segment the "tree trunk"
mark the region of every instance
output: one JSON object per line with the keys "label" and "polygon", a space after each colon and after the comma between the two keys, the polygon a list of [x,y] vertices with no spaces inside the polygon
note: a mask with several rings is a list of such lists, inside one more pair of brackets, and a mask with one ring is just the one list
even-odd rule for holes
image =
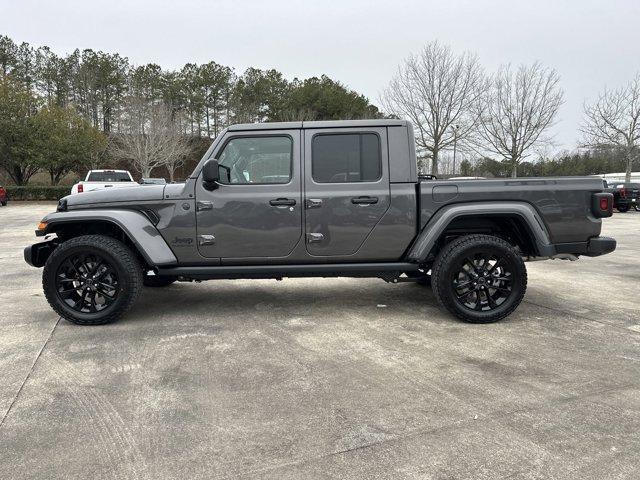
{"label": "tree trunk", "polygon": [[633,147],[628,147],[627,151],[626,160],[626,165],[625,182],[628,183],[631,181],[632,162],[633,158]]}
{"label": "tree trunk", "polygon": [[206,107],[206,125],[207,137],[211,137],[210,126],[210,114],[208,104]]}
{"label": "tree trunk", "polygon": [[511,177],[513,178],[517,178],[517,164],[514,164],[512,168]]}
{"label": "tree trunk", "polygon": [[432,153],[431,166],[431,175],[437,175],[438,173],[438,157],[439,153],[438,150],[434,149]]}

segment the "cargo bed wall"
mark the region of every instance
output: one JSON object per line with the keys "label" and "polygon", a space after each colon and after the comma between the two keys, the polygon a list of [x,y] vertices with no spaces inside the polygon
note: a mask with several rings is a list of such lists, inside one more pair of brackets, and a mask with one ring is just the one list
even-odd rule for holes
{"label": "cargo bed wall", "polygon": [[563,177],[561,178],[536,178],[446,181],[423,181],[419,183],[420,197],[420,227],[424,227],[435,212],[447,205],[469,202],[517,201],[531,203],[540,214],[548,230],[553,243],[584,241],[590,237],[599,235],[602,223],[591,214],[591,193],[602,191],[602,181],[596,178],[580,177]]}

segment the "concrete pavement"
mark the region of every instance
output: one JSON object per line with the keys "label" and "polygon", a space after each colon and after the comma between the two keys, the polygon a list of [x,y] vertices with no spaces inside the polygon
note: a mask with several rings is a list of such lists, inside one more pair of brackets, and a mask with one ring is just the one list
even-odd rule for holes
{"label": "concrete pavement", "polygon": [[22,259],[22,247],[36,239],[32,233],[41,217],[55,205],[9,203],[0,216],[0,479],[51,478],[159,479],[182,478],[357,479],[640,478],[640,424],[640,213],[616,214],[605,222],[603,234],[618,238],[619,250],[602,258],[529,263],[529,288],[524,302],[514,315],[495,325],[467,325],[439,310],[429,289],[412,284],[389,285],[379,280],[331,279],[221,281],[198,284],[179,283],[165,289],[147,289],[132,311],[117,324],[98,327],[78,327],[58,318],[45,302],[40,282],[41,270],[28,267]]}

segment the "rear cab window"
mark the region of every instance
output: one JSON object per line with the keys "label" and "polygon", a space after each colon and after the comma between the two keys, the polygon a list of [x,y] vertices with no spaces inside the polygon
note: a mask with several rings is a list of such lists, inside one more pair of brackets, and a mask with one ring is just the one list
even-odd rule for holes
{"label": "rear cab window", "polygon": [[127,172],[112,172],[107,171],[103,172],[91,172],[88,177],[87,181],[94,182],[131,182],[132,180],[130,176]]}
{"label": "rear cab window", "polygon": [[382,162],[379,136],[374,133],[322,133],[313,137],[312,144],[312,178],[317,183],[376,182],[382,177]]}

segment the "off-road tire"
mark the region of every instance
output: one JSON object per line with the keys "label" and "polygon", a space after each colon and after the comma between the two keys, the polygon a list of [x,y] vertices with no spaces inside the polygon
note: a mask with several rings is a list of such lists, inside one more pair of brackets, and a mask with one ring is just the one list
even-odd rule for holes
{"label": "off-road tire", "polygon": [[[102,235],[85,235],[70,239],[55,248],[45,263],[42,280],[45,297],[55,312],[72,323],[83,325],[101,325],[116,321],[132,306],[142,290],[143,280],[143,271],[140,263],[131,249],[121,242],[111,237]],[[113,303],[103,310],[95,313],[85,313],[74,310],[62,300],[58,294],[56,283],[56,275],[61,264],[73,256],[82,253],[91,253],[99,255],[106,260],[117,274],[118,280],[117,294]]]}
{"label": "off-road tire", "polygon": [[[470,235],[461,237],[444,246],[437,256],[432,268],[432,289],[439,304],[461,320],[471,323],[489,323],[498,321],[510,315],[520,304],[526,291],[527,279],[527,274],[524,262],[512,245],[500,238],[488,235]],[[491,252],[503,257],[511,270],[511,292],[504,301],[492,310],[482,311],[476,311],[462,305],[457,297],[453,282],[453,279],[459,264],[463,259],[484,252]]]}
{"label": "off-road tire", "polygon": [[175,277],[167,276],[149,275],[147,274],[143,276],[143,282],[144,286],[153,288],[160,287],[164,287],[168,286],[172,284],[177,280]]}
{"label": "off-road tire", "polygon": [[621,205],[617,207],[617,210],[621,213],[626,213],[629,209],[630,208],[629,205]]}

